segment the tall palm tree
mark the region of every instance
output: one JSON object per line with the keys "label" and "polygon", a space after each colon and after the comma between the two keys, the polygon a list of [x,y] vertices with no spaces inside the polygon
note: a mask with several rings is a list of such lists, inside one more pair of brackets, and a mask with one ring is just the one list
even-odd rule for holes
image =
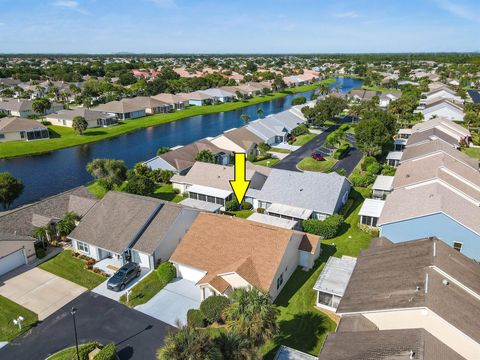
{"label": "tall palm tree", "polygon": [[56,224],[56,228],[58,235],[63,236],[65,236],[71,233],[74,229],[76,225],[76,222],[80,220],[80,216],[78,215],[74,212],[67,212],[61,220]]}
{"label": "tall palm tree", "polygon": [[242,114],[240,117],[243,121],[245,125],[247,125],[250,119],[250,116],[246,114]]}
{"label": "tall palm tree", "polygon": [[274,307],[268,294],[262,292],[255,288],[249,289],[240,288],[235,290],[231,298],[232,302],[230,306],[226,308],[224,313],[226,320],[227,328],[245,338],[249,339],[254,346],[259,346],[263,344],[278,333],[278,326],[276,320],[279,311]]}
{"label": "tall palm tree", "polygon": [[36,227],[32,232],[32,236],[38,240],[41,241],[44,247],[45,248],[51,238],[52,232],[51,228],[47,225],[46,226],[40,227]]}
{"label": "tall palm tree", "polygon": [[216,345],[222,354],[224,359],[235,360],[243,360],[257,358],[256,349],[251,346],[249,340],[232,331],[228,331],[224,332],[222,331],[219,336],[215,338]]}
{"label": "tall palm tree", "polygon": [[259,118],[263,118],[261,117],[265,114],[264,113],[263,109],[260,108],[256,110],[256,113]]}

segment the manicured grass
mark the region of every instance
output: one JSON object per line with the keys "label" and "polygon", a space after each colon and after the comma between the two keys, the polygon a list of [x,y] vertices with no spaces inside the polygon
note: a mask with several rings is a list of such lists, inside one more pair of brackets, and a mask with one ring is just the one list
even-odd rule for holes
{"label": "manicured grass", "polygon": [[93,194],[93,195],[99,199],[103,198],[106,194],[109,191],[104,188],[96,181],[91,183],[86,186],[87,190]]}
{"label": "manicured grass", "polygon": [[399,93],[402,91],[400,90],[392,89],[376,86],[362,86],[362,89],[366,90],[375,91],[388,92],[395,93]]}
{"label": "manicured grass", "polygon": [[314,284],[323,269],[326,262],[330,256],[340,257],[343,255],[358,256],[360,250],[369,247],[372,236],[358,229],[359,213],[364,198],[360,191],[353,190],[350,197],[354,202],[339,235],[332,239],[322,241],[322,252],[313,269],[307,272],[299,268],[294,272],[275,302],[280,313],[277,320],[280,328],[280,334],[270,341],[263,347],[262,351],[266,359],[272,359],[281,344],[318,356],[327,333],[336,331],[336,324],[326,314],[315,308],[316,293],[313,289]]}
{"label": "manicured grass", "polygon": [[152,298],[170,282],[175,278],[176,274],[175,268],[171,263],[165,262],[158,266],[158,268],[153,271],[135,285],[131,290],[129,297],[129,303],[127,304],[127,299],[126,294],[122,295],[119,301],[131,307],[134,307],[146,303]]}
{"label": "manicured grass", "polygon": [[291,150],[280,148],[273,147],[269,150],[272,152],[282,153],[289,154],[291,153]]}
{"label": "manicured grass", "polygon": [[469,156],[473,158],[475,158],[480,159],[480,148],[463,148],[462,151]]}
{"label": "manicured grass", "polygon": [[233,211],[223,212],[227,215],[232,215],[241,218],[245,219],[247,218],[255,212],[251,210],[239,210],[237,211]]}
{"label": "manicured grass", "polygon": [[297,146],[303,146],[317,136],[319,134],[309,133],[307,134],[301,135],[297,137],[295,141],[292,145]]}
{"label": "manicured grass", "polygon": [[277,158],[267,158],[253,163],[253,164],[261,166],[271,167],[276,164],[281,160]]}
{"label": "manicured grass", "polygon": [[171,184],[167,184],[160,186],[155,192],[153,196],[166,201],[169,201],[177,203],[183,200],[184,199],[182,195],[180,194],[175,193],[173,188]]}
{"label": "manicured grass", "polygon": [[307,157],[303,159],[297,164],[297,167],[301,170],[305,171],[324,172],[326,173],[331,171],[336,162],[336,160],[330,157],[327,157],[325,161],[318,161],[314,159],[311,157]]}
{"label": "manicured grass", "polygon": [[107,281],[105,277],[85,269],[84,270],[85,261],[72,256],[72,252],[69,250],[64,250],[53,258],[39,265],[40,268],[56,275],[64,278],[90,290],[101,284],[102,282]]}
{"label": "manicured grass", "polygon": [[[74,346],[60,351],[47,358],[47,360],[70,360],[77,359],[76,347]],[[79,345],[79,350],[80,360],[88,360],[88,353],[94,350],[98,345],[96,342],[90,342],[85,344]]]}
{"label": "manicured grass", "polygon": [[[28,330],[38,322],[38,315],[20,305],[0,295],[0,341],[10,341]],[[21,316],[25,319],[22,323],[22,329],[19,330],[18,326],[13,323],[13,319],[19,318],[17,317]]]}
{"label": "manicured grass", "polygon": [[290,94],[312,90],[319,86],[319,83],[287,89],[282,92],[278,92],[265,96],[257,97],[243,101],[224,103],[216,105],[202,106],[193,106],[186,109],[166,114],[158,114],[130,120],[123,121],[118,125],[106,128],[97,128],[87,129],[83,135],[78,135],[70,128],[59,126],[49,126],[52,135],[50,139],[31,142],[19,141],[0,144],[0,158],[5,158],[29,155],[42,153],[93,142],[114,137],[144,128],[158,125],[197,115],[208,114],[223,112],[239,109],[248,106],[288,96]]}

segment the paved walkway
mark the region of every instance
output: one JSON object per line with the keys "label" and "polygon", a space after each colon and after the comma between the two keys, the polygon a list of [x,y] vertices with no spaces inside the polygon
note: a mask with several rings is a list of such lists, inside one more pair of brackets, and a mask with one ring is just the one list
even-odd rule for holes
{"label": "paved walkway", "polygon": [[39,268],[33,268],[16,276],[5,278],[0,278],[0,295],[1,295],[17,303],[38,314],[39,321],[44,319],[86,291],[87,289],[74,283]]}
{"label": "paved walkway", "polygon": [[200,290],[193,282],[183,279],[177,278],[171,282],[148,302],[138,306],[135,309],[173,326],[177,326],[178,322],[184,326],[187,322],[187,313],[189,309],[198,309],[201,302],[201,297]]}

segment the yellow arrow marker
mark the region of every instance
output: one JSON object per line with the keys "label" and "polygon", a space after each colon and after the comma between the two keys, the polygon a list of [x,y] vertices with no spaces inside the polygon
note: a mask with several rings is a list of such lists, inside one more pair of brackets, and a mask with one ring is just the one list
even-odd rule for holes
{"label": "yellow arrow marker", "polygon": [[246,179],[246,153],[235,153],[234,176],[234,180],[230,180],[230,184],[239,204],[241,204],[243,200],[250,183],[250,181]]}

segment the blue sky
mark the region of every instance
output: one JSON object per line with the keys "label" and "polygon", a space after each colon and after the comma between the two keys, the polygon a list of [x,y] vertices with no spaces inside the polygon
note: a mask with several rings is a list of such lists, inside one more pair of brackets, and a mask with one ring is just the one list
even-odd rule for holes
{"label": "blue sky", "polygon": [[97,53],[127,52],[172,53],[284,53],[379,52],[480,51],[480,1],[476,0],[288,0],[42,0],[0,0],[0,52]]}

